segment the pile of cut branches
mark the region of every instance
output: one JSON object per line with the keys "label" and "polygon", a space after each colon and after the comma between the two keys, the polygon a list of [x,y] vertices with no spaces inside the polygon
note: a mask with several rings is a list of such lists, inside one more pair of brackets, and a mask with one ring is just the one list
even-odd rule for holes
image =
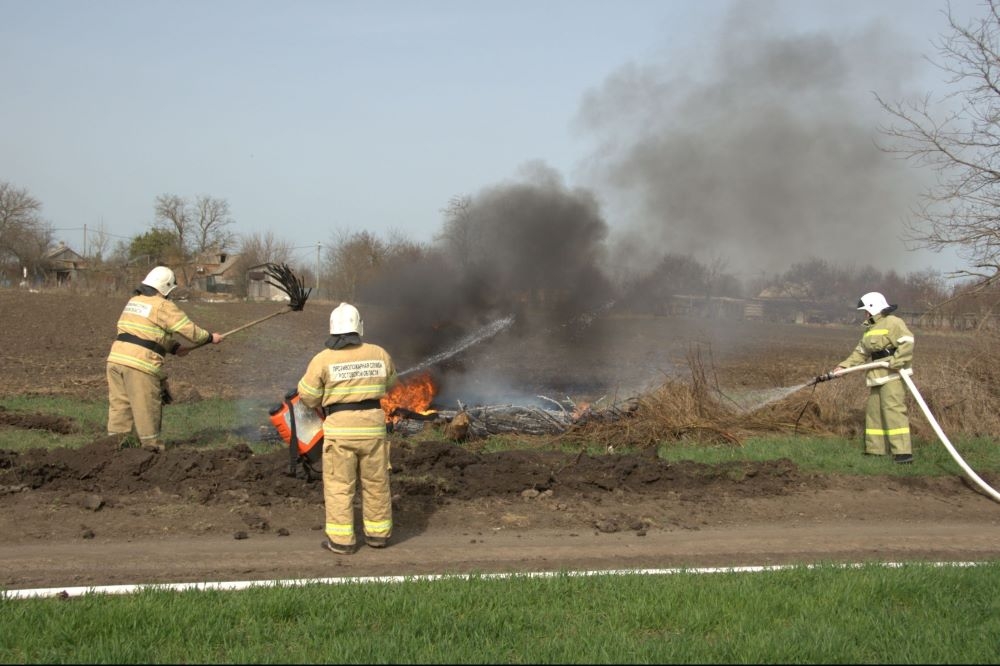
{"label": "pile of cut branches", "polygon": [[455,440],[481,439],[498,435],[523,435],[528,436],[559,435],[596,423],[615,423],[632,415],[636,407],[636,401],[630,400],[604,408],[577,405],[568,400],[564,403],[551,400],[556,409],[511,404],[467,407],[459,403],[460,409],[456,411],[441,411],[439,417],[447,422],[446,435]]}

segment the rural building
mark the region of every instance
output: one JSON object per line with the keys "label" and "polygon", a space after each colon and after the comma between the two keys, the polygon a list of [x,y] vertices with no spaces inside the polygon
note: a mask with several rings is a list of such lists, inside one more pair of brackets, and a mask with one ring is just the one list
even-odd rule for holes
{"label": "rural building", "polygon": [[80,282],[87,268],[87,262],[82,256],[73,250],[61,240],[57,246],[47,251],[44,256],[44,262],[45,282],[59,286],[66,286]]}
{"label": "rural building", "polygon": [[288,298],[287,294],[277,287],[268,282],[268,276],[266,270],[268,263],[251,266],[247,271],[247,298],[250,300],[282,301]]}
{"label": "rural building", "polygon": [[213,294],[238,294],[243,272],[240,268],[240,255],[217,251],[209,251],[197,257],[191,262],[187,286],[192,289]]}

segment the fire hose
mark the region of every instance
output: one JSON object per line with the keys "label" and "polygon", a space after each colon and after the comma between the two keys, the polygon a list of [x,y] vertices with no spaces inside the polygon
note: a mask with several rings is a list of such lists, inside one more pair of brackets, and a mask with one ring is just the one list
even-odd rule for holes
{"label": "fire hose", "polygon": [[[898,374],[923,412],[941,442],[955,461],[970,479],[986,492],[995,500],[1000,501],[1000,494],[990,486],[967,464],[954,447],[931,412],[925,401],[910,377],[911,372],[898,372]],[[889,364],[885,361],[877,361],[826,373],[815,378],[814,383],[835,379],[852,372],[877,368],[888,368]]]}

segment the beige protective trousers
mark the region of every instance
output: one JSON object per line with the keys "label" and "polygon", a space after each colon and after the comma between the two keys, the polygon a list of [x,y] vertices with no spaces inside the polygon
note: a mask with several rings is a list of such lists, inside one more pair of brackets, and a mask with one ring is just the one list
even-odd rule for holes
{"label": "beige protective trousers", "polygon": [[325,531],[329,539],[336,544],[352,546],[356,543],[353,502],[358,479],[360,475],[364,534],[369,537],[382,537],[388,539],[392,530],[392,515],[389,473],[389,446],[386,438],[362,439],[326,438],[324,442],[323,456],[322,460],[326,522]]}
{"label": "beige protective trousers", "polygon": [[109,390],[108,435],[128,435],[134,429],[142,444],[160,443],[162,418],[161,379],[136,369],[114,363],[108,363],[106,372]]}
{"label": "beige protective trousers", "polygon": [[902,380],[897,379],[878,386],[871,387],[866,406],[865,452],[874,455],[884,455],[890,451],[893,455],[912,453],[910,431],[905,400],[906,389]]}

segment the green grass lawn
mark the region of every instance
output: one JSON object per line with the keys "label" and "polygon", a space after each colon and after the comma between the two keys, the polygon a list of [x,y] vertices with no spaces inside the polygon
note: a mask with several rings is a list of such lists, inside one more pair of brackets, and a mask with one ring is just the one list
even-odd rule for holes
{"label": "green grass lawn", "polygon": [[618,575],[444,579],[247,589],[243,591],[145,591],[125,596],[86,595],[67,599],[0,599],[0,660],[4,663],[797,663],[995,663],[1000,645],[1000,562],[967,567],[927,565],[794,568],[756,573],[678,573],[671,575]]}

